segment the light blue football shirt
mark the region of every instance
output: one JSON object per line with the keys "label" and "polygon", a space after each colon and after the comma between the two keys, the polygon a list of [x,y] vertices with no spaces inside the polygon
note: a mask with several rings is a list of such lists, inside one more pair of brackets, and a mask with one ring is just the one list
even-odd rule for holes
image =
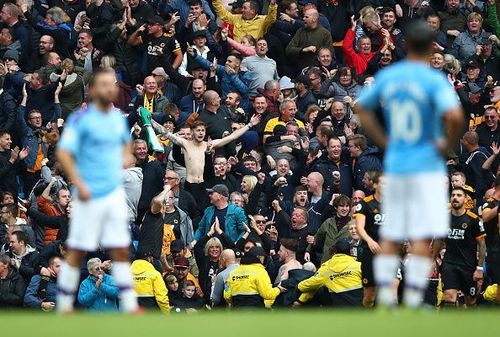
{"label": "light blue football shirt", "polygon": [[359,104],[365,108],[371,110],[382,109],[388,136],[388,142],[384,161],[385,171],[389,173],[404,174],[423,172],[445,171],[445,162],[435,146],[436,142],[444,137],[443,128],[443,117],[445,113],[459,106],[459,100],[454,89],[442,73],[420,62],[406,61],[401,61],[377,73],[373,87],[364,88],[360,94]]}
{"label": "light blue football shirt", "polygon": [[123,146],[130,141],[130,137],[125,119],[119,109],[113,109],[106,113],[99,111],[93,104],[89,104],[87,108],[72,113],[65,125],[58,148],[68,151],[74,156],[77,168],[84,182],[91,192],[92,198],[102,197],[112,192],[122,185],[123,155]]}

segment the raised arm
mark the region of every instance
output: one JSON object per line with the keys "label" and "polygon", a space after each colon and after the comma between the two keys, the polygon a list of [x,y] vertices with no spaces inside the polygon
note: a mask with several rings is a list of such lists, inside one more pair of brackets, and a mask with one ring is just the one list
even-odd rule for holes
{"label": "raised arm", "polygon": [[235,131],[231,134],[221,139],[218,139],[212,140],[212,146],[214,149],[222,147],[235,140],[242,136],[242,135],[260,122],[260,116],[256,115],[253,115],[249,123],[243,127]]}

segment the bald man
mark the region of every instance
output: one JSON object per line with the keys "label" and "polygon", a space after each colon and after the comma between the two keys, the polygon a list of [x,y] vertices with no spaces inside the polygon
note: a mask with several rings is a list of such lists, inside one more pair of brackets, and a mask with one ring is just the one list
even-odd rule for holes
{"label": "bald man", "polygon": [[211,302],[212,306],[219,306],[223,298],[223,294],[226,283],[230,273],[234,269],[239,266],[239,264],[236,259],[235,252],[231,249],[227,249],[222,252],[219,264],[224,270],[217,275],[216,280],[211,296]]}
{"label": "bald man", "polygon": [[221,138],[231,132],[231,121],[225,110],[220,109],[221,103],[221,99],[219,95],[216,91],[212,90],[207,90],[202,97],[204,104],[204,109],[201,110],[198,119],[204,122],[206,125],[207,136],[213,139],[216,138]]}
{"label": "bald man", "polygon": [[315,63],[316,53],[320,47],[330,47],[332,43],[332,37],[330,32],[321,26],[319,24],[319,12],[314,8],[310,8],[305,11],[304,16],[304,27],[300,28],[289,43],[286,49],[286,54],[291,59],[295,60],[300,69]]}

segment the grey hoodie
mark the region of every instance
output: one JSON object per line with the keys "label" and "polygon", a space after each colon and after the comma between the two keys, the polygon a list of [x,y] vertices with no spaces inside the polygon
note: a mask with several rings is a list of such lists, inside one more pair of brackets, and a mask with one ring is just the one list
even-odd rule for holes
{"label": "grey hoodie", "polygon": [[128,214],[129,224],[136,220],[137,214],[137,208],[141,194],[142,190],[143,173],[141,168],[137,167],[132,167],[124,170],[123,177],[123,184],[126,196],[126,201],[128,209]]}

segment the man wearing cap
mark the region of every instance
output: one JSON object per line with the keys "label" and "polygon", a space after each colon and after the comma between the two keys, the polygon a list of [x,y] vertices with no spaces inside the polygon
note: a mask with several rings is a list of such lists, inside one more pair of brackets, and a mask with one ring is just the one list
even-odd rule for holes
{"label": "man wearing cap", "polygon": [[250,73],[251,79],[249,86],[249,95],[254,97],[257,93],[257,88],[263,88],[266,82],[270,80],[278,80],[277,66],[275,61],[267,56],[268,48],[268,42],[263,37],[257,40],[255,51],[256,49],[256,55],[252,56],[246,57],[241,64],[241,68],[246,70]]}
{"label": "man wearing cap", "polygon": [[474,60],[469,60],[465,65],[466,70],[465,71],[465,76],[462,81],[468,84],[473,84],[471,83],[477,84],[480,88],[484,87],[485,82],[486,78],[485,74],[481,72],[481,69],[478,63]]}
{"label": "man wearing cap", "polygon": [[182,52],[180,46],[175,37],[165,34],[163,26],[165,23],[161,17],[155,15],[147,18],[146,20],[146,24],[141,25],[128,39],[128,43],[133,46],[144,46],[147,52],[147,74],[151,73],[156,67],[163,67],[166,63],[171,64],[173,69],[178,69],[182,61]]}
{"label": "man wearing cap", "polygon": [[472,61],[476,62],[481,70],[482,74],[490,75],[494,80],[500,80],[500,59],[493,50],[498,48],[497,47],[492,40],[493,39],[483,37],[480,41],[476,48],[476,52],[468,59],[467,64],[468,64]]}
{"label": "man wearing cap", "polygon": [[[205,30],[199,30],[193,33],[192,34],[193,45],[192,43],[191,47],[195,50],[196,54],[213,63],[215,57],[213,53],[212,53],[207,45],[207,36]],[[189,67],[188,65],[194,61],[193,57],[191,57],[187,52],[183,54],[183,59],[178,71],[181,75],[189,77],[189,74],[187,70]]]}
{"label": "man wearing cap", "polygon": [[241,14],[233,14],[224,8],[221,0],[214,0],[212,4],[217,15],[220,19],[234,26],[233,31],[233,39],[240,43],[244,35],[248,34],[252,35],[256,39],[257,39],[263,36],[276,19],[277,15],[277,7],[276,0],[270,0],[270,3],[267,15],[257,15],[258,11],[258,6],[256,2],[252,1],[244,1]]}
{"label": "man wearing cap", "polygon": [[208,233],[208,232],[217,217],[221,228],[225,234],[231,238],[231,241],[236,242],[242,237],[245,232],[244,228],[248,223],[246,216],[243,209],[235,205],[228,202],[229,192],[228,187],[222,184],[218,184],[207,190],[209,199],[211,206],[206,208],[203,216],[194,235],[194,241],[190,244],[193,248],[195,243]]}
{"label": "man wearing cap", "polygon": [[180,288],[184,287],[183,286],[185,281],[191,281],[195,284],[197,293],[201,297],[203,297],[203,292],[196,277],[190,272],[191,268],[191,265],[189,261],[186,257],[179,256],[174,259],[174,269],[173,273],[176,277],[179,283]]}
{"label": "man wearing cap", "polygon": [[324,263],[314,276],[299,283],[297,288],[303,293],[299,298],[299,303],[303,303],[312,298],[317,291],[323,287],[327,288],[331,306],[338,307],[352,307],[361,306],[363,294],[361,272],[361,263],[357,261],[354,257],[350,256],[350,244],[345,240],[340,240],[333,247],[334,254],[331,259]]}
{"label": "man wearing cap", "polygon": [[0,73],[7,71],[1,75],[5,75],[3,86],[4,90],[8,92],[15,98],[19,98],[21,95],[21,91],[24,84],[24,80],[23,78],[25,74],[20,70],[19,65],[19,53],[14,50],[7,50],[4,54],[3,58],[5,67],[0,69]]}
{"label": "man wearing cap", "polygon": [[269,276],[263,264],[266,254],[262,247],[255,246],[248,251],[241,259],[240,266],[236,267],[229,275],[227,282],[227,286],[224,292],[224,298],[233,308],[250,307],[254,307],[258,308],[269,307],[280,293],[286,291],[280,285],[273,287]]}
{"label": "man wearing cap", "polygon": [[178,257],[183,257],[187,259],[190,265],[190,272],[193,276],[197,278],[199,274],[199,270],[194,256],[181,239],[176,239],[170,243],[170,254],[166,257],[169,264],[169,268],[175,265],[174,261]]}
{"label": "man wearing cap", "polygon": [[304,75],[305,74],[300,74],[293,82],[295,83],[295,87],[297,94],[296,102],[297,110],[302,113],[305,113],[310,105],[317,104],[317,100],[314,95],[310,89],[311,89],[312,84],[308,76]]}

